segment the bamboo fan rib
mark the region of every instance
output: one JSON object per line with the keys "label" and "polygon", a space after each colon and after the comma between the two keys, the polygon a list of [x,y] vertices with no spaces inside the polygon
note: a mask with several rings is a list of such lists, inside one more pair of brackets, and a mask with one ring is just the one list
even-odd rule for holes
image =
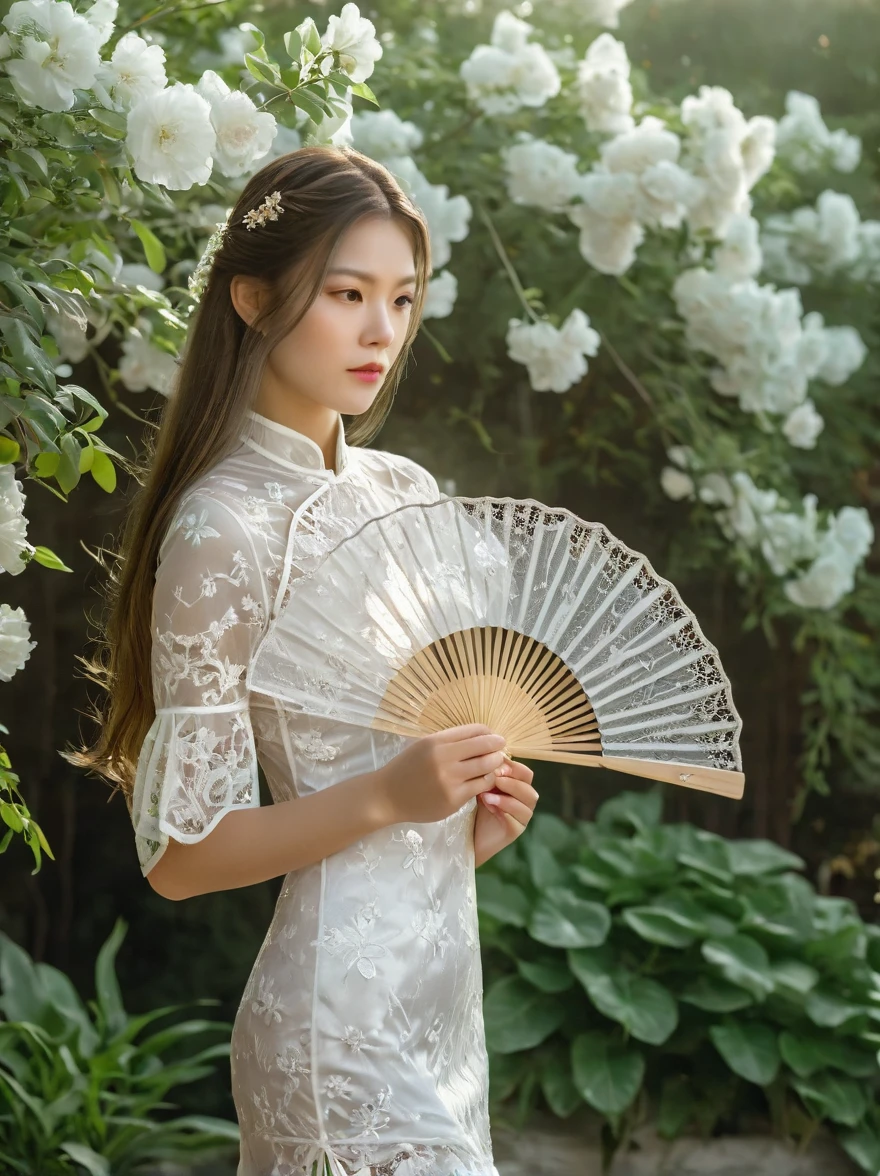
{"label": "bamboo fan rib", "polygon": [[469,722],[480,722],[505,735],[510,756],[602,767],[740,798],[744,785],[738,741],[741,726],[718,655],[671,584],[656,575],[645,557],[627,548],[602,526],[531,500],[447,497],[433,503],[413,503],[367,522],[292,583],[289,597],[258,648],[248,673],[249,688],[281,699],[294,710],[411,737]]}

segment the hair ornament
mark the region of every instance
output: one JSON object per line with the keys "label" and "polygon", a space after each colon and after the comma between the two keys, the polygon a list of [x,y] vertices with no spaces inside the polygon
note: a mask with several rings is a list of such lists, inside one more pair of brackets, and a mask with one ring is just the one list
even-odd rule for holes
{"label": "hair ornament", "polygon": [[[194,300],[199,301],[207,284],[209,273],[216,255],[222,244],[230,225],[228,220],[218,223],[209,239],[202,255],[188,279],[188,289]],[[281,204],[281,192],[277,190],[265,198],[257,208],[248,211],[241,221],[249,231],[258,226],[266,224],[268,220],[277,221],[284,210]]]}

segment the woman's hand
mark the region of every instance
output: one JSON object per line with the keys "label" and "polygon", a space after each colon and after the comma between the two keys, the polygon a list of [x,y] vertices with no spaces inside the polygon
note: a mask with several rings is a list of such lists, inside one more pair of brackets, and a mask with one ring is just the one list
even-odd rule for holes
{"label": "woman's hand", "polygon": [[478,867],[521,835],[532,816],[538,800],[538,792],[532,787],[533,771],[525,765],[506,757],[504,763],[495,771],[495,785],[477,794],[478,804],[474,828],[475,867]]}

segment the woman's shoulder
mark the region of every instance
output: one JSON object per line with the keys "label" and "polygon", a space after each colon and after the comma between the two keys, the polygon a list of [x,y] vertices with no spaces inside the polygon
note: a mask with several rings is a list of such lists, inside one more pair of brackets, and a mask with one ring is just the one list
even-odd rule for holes
{"label": "woman's shoulder", "polygon": [[365,448],[360,451],[362,461],[376,472],[382,472],[392,477],[396,485],[403,491],[415,490],[420,494],[426,494],[432,499],[441,495],[436,481],[427,469],[412,458],[391,451]]}

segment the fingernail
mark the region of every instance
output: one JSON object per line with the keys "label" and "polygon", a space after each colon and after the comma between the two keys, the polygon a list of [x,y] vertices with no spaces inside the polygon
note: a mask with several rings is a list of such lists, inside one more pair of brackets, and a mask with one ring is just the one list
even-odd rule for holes
{"label": "fingernail", "polygon": [[492,793],[486,792],[483,794],[485,802],[491,805],[497,805],[500,801],[500,797]]}

